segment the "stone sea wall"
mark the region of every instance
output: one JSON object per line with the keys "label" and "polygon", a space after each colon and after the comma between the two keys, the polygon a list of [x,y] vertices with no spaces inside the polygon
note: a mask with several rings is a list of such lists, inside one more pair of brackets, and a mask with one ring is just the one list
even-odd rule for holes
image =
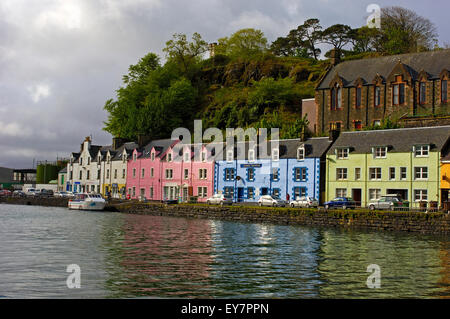
{"label": "stone sea wall", "polygon": [[[143,203],[135,201],[119,202],[112,201],[107,205],[106,210],[111,211],[132,214],[192,218],[224,220],[228,221],[262,223],[288,225],[302,225],[320,227],[341,227],[351,229],[365,229],[381,231],[399,231],[429,234],[450,235],[450,214],[439,212],[435,213],[371,211],[365,210],[338,210],[283,208],[265,208],[253,206],[210,206],[203,204],[185,204],[169,205],[158,203]],[[67,207],[68,199],[52,198],[0,198],[0,203],[23,205],[32,205],[62,207]]]}

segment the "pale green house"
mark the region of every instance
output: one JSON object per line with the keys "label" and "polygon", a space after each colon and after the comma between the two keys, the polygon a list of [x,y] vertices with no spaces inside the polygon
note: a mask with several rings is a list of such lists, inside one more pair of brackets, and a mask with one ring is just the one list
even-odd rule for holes
{"label": "pale green house", "polygon": [[417,207],[420,201],[435,201],[440,202],[440,165],[441,153],[450,147],[450,126],[443,126],[439,127],[417,128],[348,132],[342,132],[327,154],[326,199],[331,200],[336,197],[351,197],[361,206],[366,207],[371,200],[378,199],[383,195],[398,194],[411,203],[410,207]]}

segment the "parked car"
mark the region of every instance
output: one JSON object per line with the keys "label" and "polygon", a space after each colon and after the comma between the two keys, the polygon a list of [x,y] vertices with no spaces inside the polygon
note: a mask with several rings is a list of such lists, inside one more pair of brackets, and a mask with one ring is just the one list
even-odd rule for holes
{"label": "parked car", "polygon": [[55,197],[64,198],[68,198],[69,196],[69,194],[68,193],[64,191],[59,191],[61,192],[55,192],[54,195]]}
{"label": "parked car", "polygon": [[35,196],[37,191],[37,190],[33,188],[30,188],[25,191],[26,196]]}
{"label": "parked car", "polygon": [[290,206],[293,207],[298,207],[307,208],[314,207],[318,207],[319,203],[317,199],[311,197],[305,196],[301,197],[298,197],[290,202]]}
{"label": "parked car", "polygon": [[53,197],[54,195],[54,194],[53,190],[45,189],[41,189],[39,193],[38,192],[37,196],[42,197]]}
{"label": "parked car", "polygon": [[233,198],[230,196],[229,196],[222,194],[214,194],[212,197],[208,198],[206,202],[209,206],[211,204],[226,205],[232,205],[233,203]]}
{"label": "parked car", "polygon": [[3,190],[0,190],[0,197],[12,196],[10,195],[12,194],[11,191],[5,189],[1,189]]}
{"label": "parked car", "polygon": [[384,196],[381,196],[381,198],[377,200],[373,200],[369,202],[368,207],[371,210],[379,209],[380,210],[386,209],[389,210],[394,210],[398,208],[405,207],[409,207],[409,202],[404,200],[400,197],[396,195],[388,195]]}
{"label": "parked car", "polygon": [[19,190],[15,190],[12,194],[13,197],[26,197],[26,196],[25,192]]}
{"label": "parked car", "polygon": [[263,197],[262,195],[258,201],[259,206],[263,206],[280,207],[285,207],[287,202],[278,197],[273,195],[264,195]]}
{"label": "parked car", "polygon": [[338,197],[324,204],[325,208],[325,209],[336,208],[340,208],[344,209],[344,210],[349,208],[353,209],[356,207],[356,203],[352,198],[342,197]]}

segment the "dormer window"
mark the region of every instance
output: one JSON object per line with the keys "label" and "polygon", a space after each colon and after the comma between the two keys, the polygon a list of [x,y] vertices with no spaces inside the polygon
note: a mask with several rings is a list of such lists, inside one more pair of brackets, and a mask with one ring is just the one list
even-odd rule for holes
{"label": "dormer window", "polygon": [[255,159],[255,150],[251,149],[253,150],[249,150],[248,153],[248,160],[250,161],[254,161]]}
{"label": "dormer window", "polygon": [[297,149],[297,160],[304,160],[305,158],[305,150],[304,146],[302,146]]}
{"label": "dormer window", "polygon": [[189,162],[190,160],[190,153],[189,152],[185,152],[184,155],[184,162]]}
{"label": "dormer window", "polygon": [[349,148],[338,148],[336,151],[337,158],[340,159],[348,159],[349,155]]}
{"label": "dormer window", "polygon": [[110,155],[107,155],[107,164],[111,163],[110,162]]}
{"label": "dormer window", "polygon": [[272,150],[272,160],[275,161],[279,161],[279,149],[276,149],[276,148]]}
{"label": "dormer window", "polygon": [[98,162],[99,165],[101,161],[101,157],[99,154],[98,158],[97,162]]}
{"label": "dormer window", "polygon": [[137,157],[137,155],[135,152],[133,155],[133,161],[136,161]]}
{"label": "dormer window", "polygon": [[383,159],[387,157],[387,147],[383,146],[379,147],[374,147],[373,150],[373,154],[374,158],[379,159]]}
{"label": "dormer window", "polygon": [[90,160],[91,160],[89,156],[87,159],[87,165],[90,165]]}
{"label": "dormer window", "polygon": [[201,160],[202,162],[206,162],[206,153],[204,150],[201,154]]}
{"label": "dormer window", "polygon": [[83,161],[81,157],[80,156],[79,163],[81,165],[83,165]]}
{"label": "dormer window", "polygon": [[233,154],[233,150],[228,150],[227,152],[227,156],[226,158],[227,162],[232,162],[233,160],[234,155]]}
{"label": "dormer window", "polygon": [[430,146],[428,145],[418,145],[414,147],[414,151],[415,157],[428,157],[429,155]]}
{"label": "dormer window", "polygon": [[441,103],[444,104],[448,102],[448,94],[447,87],[448,83],[446,79],[441,81]]}
{"label": "dormer window", "polygon": [[127,159],[127,155],[125,152],[123,155],[123,163],[125,163]]}
{"label": "dormer window", "polygon": [[154,161],[155,159],[155,154],[153,151],[151,154],[151,160]]}
{"label": "dormer window", "polygon": [[172,153],[168,153],[167,157],[167,161],[170,162],[172,162]]}
{"label": "dormer window", "polygon": [[422,105],[426,103],[426,82],[420,82],[419,85],[419,103]]}

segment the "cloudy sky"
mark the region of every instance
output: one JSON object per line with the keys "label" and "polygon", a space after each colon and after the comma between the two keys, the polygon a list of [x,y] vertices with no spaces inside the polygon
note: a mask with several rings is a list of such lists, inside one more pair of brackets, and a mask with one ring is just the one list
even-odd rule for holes
{"label": "cloudy sky", "polygon": [[375,3],[381,6],[397,5],[409,8],[434,22],[437,26],[441,44],[450,42],[450,21],[447,16],[450,8],[448,0],[416,1],[305,0],[89,0],[0,0],[0,166],[16,168],[30,168],[35,160],[55,160],[57,156],[66,157],[73,151],[78,151],[84,136],[93,135],[94,144],[111,144],[111,135],[101,130],[107,117],[103,107],[106,100],[115,97],[115,90],[120,87],[122,75],[127,73],[128,66],[135,63],[148,52],[154,52],[163,57],[162,50],[166,42],[175,33],[184,33],[189,36],[198,31],[206,41],[211,42],[246,27],[261,29],[270,41],[284,35],[308,18],[318,17],[324,27],[337,23],[343,23],[356,27],[364,25],[368,15],[366,9],[369,4]]}

